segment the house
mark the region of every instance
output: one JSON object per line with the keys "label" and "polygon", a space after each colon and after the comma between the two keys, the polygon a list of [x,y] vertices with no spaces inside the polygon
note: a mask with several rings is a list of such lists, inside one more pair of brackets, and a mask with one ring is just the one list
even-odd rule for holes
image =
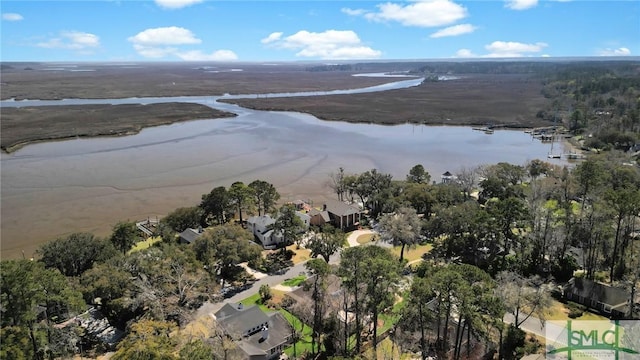
{"label": "house", "polygon": [[242,304],[235,304],[227,303],[219,310],[214,315],[214,317],[226,335],[234,341],[238,347],[238,351],[242,358],[253,360],[267,360],[279,358],[284,348],[291,343],[291,332],[289,323],[280,312],[264,313],[256,304],[245,308]]}
{"label": "house", "polygon": [[326,211],[331,223],[333,226],[342,230],[352,230],[358,226],[362,215],[362,212],[359,207],[345,203],[341,201],[329,199],[325,202],[322,209],[322,213]]}
{"label": "house", "polygon": [[586,279],[582,278],[571,278],[563,290],[563,294],[566,299],[586,306],[599,312],[607,317],[616,319],[625,318],[629,308],[628,302],[630,297],[629,293],[623,289],[610,286]]}
{"label": "house", "polygon": [[262,245],[266,249],[272,249],[276,248],[278,244],[282,243],[284,241],[283,237],[278,234],[276,234],[269,228],[275,223],[275,219],[268,215],[264,215],[260,216],[254,216],[247,219],[247,228]]}
{"label": "house", "polygon": [[194,242],[197,238],[201,236],[204,231],[200,226],[198,229],[188,228],[179,234],[179,239],[180,243],[186,244],[190,244]]}
{"label": "house", "polygon": [[310,224],[315,226],[322,227],[322,226],[331,222],[331,219],[327,210],[320,210],[313,208],[307,213],[310,217]]}
{"label": "house", "polygon": [[454,182],[455,180],[455,176],[448,171],[447,171],[441,175],[441,183],[445,184],[449,184]]}
{"label": "house", "polygon": [[[274,249],[286,240],[279,234],[270,229],[276,220],[269,215],[263,215],[261,216],[254,216],[247,219],[247,229],[253,233],[255,238],[260,242],[265,249]],[[304,231],[309,229],[311,217],[307,214],[298,211],[296,214],[302,221],[304,225]]]}

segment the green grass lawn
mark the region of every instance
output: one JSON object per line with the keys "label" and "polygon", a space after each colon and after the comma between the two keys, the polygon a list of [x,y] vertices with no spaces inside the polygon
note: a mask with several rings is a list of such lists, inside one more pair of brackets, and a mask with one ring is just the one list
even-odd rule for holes
{"label": "green grass lawn", "polygon": [[150,247],[154,244],[162,241],[162,237],[150,237],[143,241],[141,241],[137,243],[133,246],[131,250],[128,251],[129,254],[138,251],[146,249]]}
{"label": "green grass lawn", "polygon": [[307,279],[305,275],[299,275],[295,277],[290,279],[286,279],[282,284],[282,285],[290,287],[294,287],[298,286]]}

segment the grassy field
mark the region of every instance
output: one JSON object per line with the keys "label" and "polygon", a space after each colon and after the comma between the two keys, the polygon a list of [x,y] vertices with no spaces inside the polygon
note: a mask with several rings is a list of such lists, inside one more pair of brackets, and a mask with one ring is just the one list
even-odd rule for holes
{"label": "grassy field", "polygon": [[[409,262],[415,261],[421,259],[423,255],[431,251],[433,247],[431,244],[426,244],[424,245],[419,245],[413,248],[406,246],[404,253],[404,258]],[[401,246],[396,246],[392,248],[392,253],[398,257],[400,256]]]}
{"label": "grassy field", "polygon": [[365,234],[358,236],[359,237],[355,240],[360,244],[366,244],[374,240],[374,234]]}
{"label": "grassy field", "polygon": [[135,244],[132,248],[132,249],[128,251],[129,254],[138,251],[146,249],[150,247],[154,244],[162,241],[162,237],[150,237],[143,241],[141,241]]}
{"label": "grassy field", "polygon": [[298,286],[307,279],[305,275],[299,275],[295,277],[290,279],[286,279],[282,284],[283,286],[294,287]]}
{"label": "grassy field", "polygon": [[[462,74],[460,79],[451,81],[426,82],[419,86],[405,89],[359,94],[305,97],[238,99],[232,101],[246,107],[263,110],[282,110],[309,113],[326,120],[384,124],[473,125],[500,124],[512,127],[527,127],[549,125],[535,116],[538,111],[546,106],[548,100],[541,95],[542,84],[526,75],[495,75]],[[214,76],[192,65],[166,64],[155,64],[134,69],[120,69],[116,67],[94,64],[96,71],[78,72],[32,71],[45,68],[47,64],[26,64],[9,64],[2,69],[3,85],[0,89],[1,99],[61,99],[68,98],[113,99],[135,97],[212,96],[224,94],[251,94],[359,88],[391,82],[397,79],[366,77],[354,77],[351,72],[309,72],[304,65],[288,64],[275,73],[271,67],[245,64],[242,71],[218,73]],[[0,148],[9,152],[28,142],[85,137],[134,134],[145,127],[196,119],[225,117],[233,115],[216,111],[203,105],[182,103],[147,105],[93,105],[3,108]],[[367,71],[367,66],[375,66],[377,71],[384,71],[384,64],[362,66],[359,72]],[[416,66],[404,64],[409,70]]]}
{"label": "grassy field", "polygon": [[303,248],[298,248],[297,245],[291,245],[287,247],[287,250],[291,250],[295,253],[294,257],[292,259],[293,263],[296,264],[309,260],[311,257],[311,251],[307,249]]}

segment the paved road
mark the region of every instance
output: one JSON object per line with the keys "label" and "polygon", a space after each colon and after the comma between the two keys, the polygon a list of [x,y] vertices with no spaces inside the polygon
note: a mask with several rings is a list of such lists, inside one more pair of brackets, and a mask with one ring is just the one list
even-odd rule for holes
{"label": "paved road", "polygon": [[[543,322],[538,318],[531,316],[520,325],[520,329],[526,332],[535,334],[545,338],[545,327]],[[506,313],[503,319],[504,323],[511,324],[515,322],[515,316],[510,313]]]}

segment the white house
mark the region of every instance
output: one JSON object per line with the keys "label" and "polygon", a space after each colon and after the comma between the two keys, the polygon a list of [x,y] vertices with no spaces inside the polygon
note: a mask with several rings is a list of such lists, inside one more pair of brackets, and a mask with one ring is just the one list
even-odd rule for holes
{"label": "white house", "polygon": [[[247,227],[248,229],[262,245],[266,249],[274,249],[285,240],[282,235],[270,230],[270,225],[274,224],[275,220],[269,215],[263,215],[261,216],[254,216],[247,219]],[[303,212],[296,212],[296,215],[301,219],[304,224],[304,231],[309,229],[311,217]]]}

